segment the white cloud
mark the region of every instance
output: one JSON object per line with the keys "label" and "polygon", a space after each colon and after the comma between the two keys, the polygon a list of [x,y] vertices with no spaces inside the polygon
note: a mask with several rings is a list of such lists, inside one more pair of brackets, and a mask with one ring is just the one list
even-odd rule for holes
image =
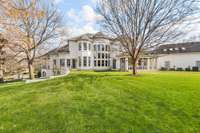
{"label": "white cloud", "polygon": [[73,8],[71,9],[67,12],[67,16],[71,19],[75,21],[78,21],[79,17],[79,16]]}
{"label": "white cloud", "polygon": [[58,4],[62,2],[64,0],[53,0],[53,1],[54,4]]}
{"label": "white cloud", "polygon": [[98,14],[96,14],[92,7],[88,5],[86,5],[82,7],[83,19],[84,17],[85,21],[92,22],[96,23],[95,22],[100,20],[103,18]]}
{"label": "white cloud", "polygon": [[87,24],[85,25],[84,26],[80,28],[79,26],[75,26],[71,27],[73,26],[68,26],[67,29],[69,33],[69,36],[67,37],[72,37],[80,35],[86,33],[96,33],[97,31],[94,27],[93,25]]}
{"label": "white cloud", "polygon": [[92,0],[90,1],[94,4],[96,4],[98,0]]}
{"label": "white cloud", "polygon": [[74,9],[73,8],[68,11],[67,14],[68,19],[69,17],[68,27],[71,36],[79,35],[85,33],[93,33],[97,32],[96,27],[97,20],[98,21],[102,19],[102,17],[96,13],[92,7],[88,5],[83,5],[80,11],[77,11]]}

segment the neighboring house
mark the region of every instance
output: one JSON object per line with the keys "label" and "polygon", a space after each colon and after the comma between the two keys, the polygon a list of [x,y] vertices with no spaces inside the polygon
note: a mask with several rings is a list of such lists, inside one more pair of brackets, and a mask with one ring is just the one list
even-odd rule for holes
{"label": "neighboring house", "polygon": [[[78,37],[72,38],[68,40],[68,44],[60,48],[55,49],[49,52],[41,57],[43,63],[40,66],[42,70],[42,76],[48,76],[64,74],[71,69],[83,70],[87,70],[104,71],[114,69],[123,71],[127,71],[132,68],[130,57],[125,52],[122,45],[115,40],[107,36],[100,32],[95,34],[85,34]],[[138,61],[137,69],[148,70],[158,70],[163,67],[168,68],[180,68],[178,67],[185,68],[195,66],[200,66],[200,43],[186,43],[182,44],[177,44],[161,45],[160,47],[153,51],[143,53]]]}
{"label": "neighboring house", "polygon": [[155,52],[156,55],[157,53],[157,68],[160,69],[163,67],[168,69],[173,68],[177,69],[178,68],[183,68],[181,69],[196,67],[200,68],[200,42],[189,42],[187,43],[181,43],[175,44],[161,45]]}

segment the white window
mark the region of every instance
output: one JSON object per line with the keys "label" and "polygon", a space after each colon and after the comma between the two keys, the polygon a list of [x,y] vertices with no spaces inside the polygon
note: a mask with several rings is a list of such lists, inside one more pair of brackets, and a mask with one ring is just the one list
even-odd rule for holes
{"label": "white window", "polygon": [[97,65],[97,61],[95,59],[94,64],[95,68]]}
{"label": "white window", "polygon": [[98,60],[98,67],[102,66],[101,65],[100,60]]}
{"label": "white window", "polygon": [[87,43],[82,44],[84,45],[84,50],[87,50]]}
{"label": "white window", "polygon": [[199,69],[200,67],[200,61],[196,61],[196,65]]}
{"label": "white window", "polygon": [[108,61],[106,59],[105,64],[105,66],[108,66]]}
{"label": "white window", "polygon": [[105,65],[105,62],[106,61],[102,60],[102,67],[106,66]]}
{"label": "white window", "polygon": [[89,44],[89,50],[91,50],[91,44],[89,42],[88,46]]}
{"label": "white window", "polygon": [[180,48],[175,48],[176,51],[180,50],[178,49]]}
{"label": "white window", "polygon": [[107,45],[107,51],[110,51],[110,47],[111,46]]}
{"label": "white window", "polygon": [[101,57],[101,53],[98,53],[98,59],[102,58]]}
{"label": "white window", "polygon": [[102,53],[102,59],[104,59],[105,55],[104,57],[104,53]]}
{"label": "white window", "polygon": [[106,50],[105,49],[105,46],[103,44],[102,46],[102,51]]}
{"label": "white window", "polygon": [[106,51],[110,51],[110,46],[108,45],[106,45]]}
{"label": "white window", "polygon": [[94,45],[94,51],[96,51],[96,45]]}
{"label": "white window", "polygon": [[88,57],[88,65],[90,68],[91,64],[91,57]]}
{"label": "white window", "polygon": [[61,67],[65,67],[65,59],[60,59],[60,65]]}
{"label": "white window", "polygon": [[166,50],[168,49],[163,49],[164,52],[168,51]]}
{"label": "white window", "polygon": [[173,51],[173,48],[168,49],[171,51]]}
{"label": "white window", "polygon": [[180,48],[183,50],[186,50],[186,48],[184,47]]}
{"label": "white window", "polygon": [[165,61],[165,68],[170,69],[170,61]]}
{"label": "white window", "polygon": [[67,67],[70,67],[71,65],[70,59],[67,59]]}
{"label": "white window", "polygon": [[86,67],[87,67],[87,57],[84,56],[83,59],[83,66]]}
{"label": "white window", "polygon": [[83,44],[79,43],[79,51],[83,50],[82,49],[82,45]]}
{"label": "white window", "polygon": [[81,67],[82,61],[80,55],[79,58],[79,67]]}
{"label": "white window", "polygon": [[56,66],[57,64],[57,62],[55,58],[53,61],[53,65]]}
{"label": "white window", "polygon": [[100,51],[100,47],[101,47],[99,43],[97,46],[98,47],[98,51]]}

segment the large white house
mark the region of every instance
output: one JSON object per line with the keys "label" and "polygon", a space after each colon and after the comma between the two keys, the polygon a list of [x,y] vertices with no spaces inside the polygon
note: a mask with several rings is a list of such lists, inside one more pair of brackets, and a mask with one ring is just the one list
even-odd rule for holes
{"label": "large white house", "polygon": [[[49,52],[42,57],[44,61],[41,67],[43,76],[48,76],[64,74],[71,69],[84,70],[93,70],[100,71],[111,70],[115,69],[123,71],[127,71],[132,68],[130,63],[131,61],[129,57],[123,49],[122,45],[118,42],[100,32],[95,34],[85,34],[68,40],[68,44],[60,48],[55,49]],[[174,44],[162,45],[158,48],[154,50],[141,55],[138,61],[137,69],[150,70],[158,70],[162,68],[170,69],[171,68],[182,68],[184,69],[190,67],[196,66],[200,67],[200,42],[194,43],[186,43]]]}

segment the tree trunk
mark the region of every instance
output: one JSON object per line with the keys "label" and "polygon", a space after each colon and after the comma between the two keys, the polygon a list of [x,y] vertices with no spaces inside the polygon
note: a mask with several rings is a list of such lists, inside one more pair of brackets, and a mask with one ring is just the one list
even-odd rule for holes
{"label": "tree trunk", "polygon": [[32,62],[28,62],[29,73],[29,77],[30,79],[34,79],[35,78],[34,75],[34,70],[33,63]]}
{"label": "tree trunk", "polygon": [[132,73],[134,77],[137,73],[136,68],[136,61],[137,60],[133,59],[132,65],[133,69],[132,67]]}
{"label": "tree trunk", "polygon": [[0,82],[3,82],[4,80],[3,71],[0,67]]}

